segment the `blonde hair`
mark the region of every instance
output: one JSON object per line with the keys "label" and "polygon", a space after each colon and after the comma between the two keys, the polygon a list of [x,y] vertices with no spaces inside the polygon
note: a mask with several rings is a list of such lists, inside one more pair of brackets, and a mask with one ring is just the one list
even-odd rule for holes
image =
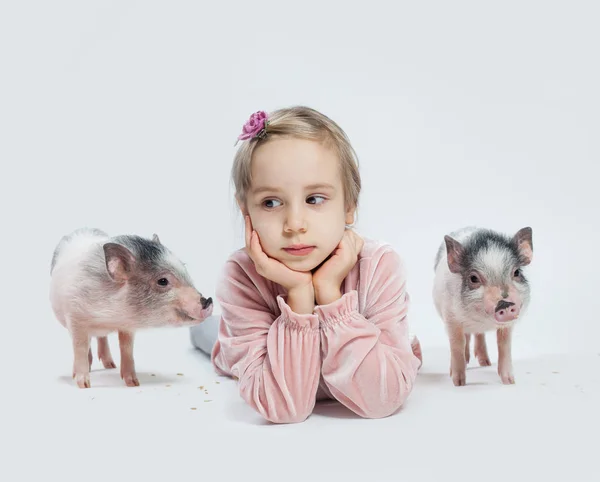
{"label": "blonde hair", "polygon": [[277,110],[269,114],[268,121],[264,136],[244,141],[235,155],[231,175],[235,187],[236,197],[242,205],[246,204],[247,194],[251,186],[251,163],[254,150],[257,146],[266,143],[275,138],[296,138],[322,142],[328,147],[334,148],[340,160],[340,168],[344,192],[344,197],[347,209],[356,208],[361,188],[361,181],[357,156],[347,136],[340,126],[323,114],[311,108],[303,106],[297,106]]}

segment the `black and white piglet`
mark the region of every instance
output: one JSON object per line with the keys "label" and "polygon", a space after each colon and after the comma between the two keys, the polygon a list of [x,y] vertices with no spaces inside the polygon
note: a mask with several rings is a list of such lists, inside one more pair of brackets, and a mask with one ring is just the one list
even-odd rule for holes
{"label": "black and white piglet", "polygon": [[511,350],[511,338],[513,327],[530,302],[530,286],[523,268],[531,263],[533,254],[532,229],[527,226],[510,237],[493,230],[467,227],[446,235],[435,259],[435,273],[433,296],[436,309],[445,324],[450,342],[451,360],[450,373],[455,386],[466,385],[466,366],[470,358],[470,337],[474,335],[474,354],[481,366],[491,366],[487,350],[485,332],[496,331],[498,348],[498,372],[503,384],[514,384]]}

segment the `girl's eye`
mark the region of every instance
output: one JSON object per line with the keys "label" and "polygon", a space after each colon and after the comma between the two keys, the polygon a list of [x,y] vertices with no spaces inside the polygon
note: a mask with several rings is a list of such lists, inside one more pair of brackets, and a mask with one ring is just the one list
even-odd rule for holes
{"label": "girl's eye", "polygon": [[277,207],[278,207],[278,204],[277,203],[281,204],[280,202],[274,199],[268,199],[263,202],[263,206],[270,209]]}
{"label": "girl's eye", "polygon": [[307,198],[307,202],[310,204],[322,204],[326,199],[324,198],[326,197],[314,195],[316,196],[311,196]]}

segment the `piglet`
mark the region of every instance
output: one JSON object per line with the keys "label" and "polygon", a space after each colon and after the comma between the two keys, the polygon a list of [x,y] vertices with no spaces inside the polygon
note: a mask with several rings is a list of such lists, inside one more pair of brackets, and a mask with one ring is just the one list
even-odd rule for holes
{"label": "piglet", "polygon": [[451,358],[450,375],[455,386],[466,385],[466,366],[470,358],[470,337],[474,335],[474,354],[481,366],[490,366],[485,337],[486,332],[495,330],[497,335],[498,357],[498,373],[503,384],[514,384],[511,350],[511,337],[513,328],[519,317],[523,315],[530,301],[530,286],[523,268],[531,263],[533,254],[532,229],[526,226],[511,237],[492,230],[471,227],[467,227],[445,236],[435,259],[435,274],[433,290],[435,308],[445,324],[450,344]]}
{"label": "piglet", "polygon": [[117,368],[110,353],[107,335],[117,330],[121,357],[121,376],[127,386],[139,386],[133,358],[133,343],[135,330],[154,327],[194,325],[201,322],[212,313],[212,299],[203,297],[196,289],[183,263],[161,243],[156,233],[151,240],[134,235],[109,236],[102,230],[83,228],[63,237],[55,249],[51,263],[50,301],[54,313],[60,323],[69,330],[72,340],[74,357],[73,376],[80,388],[90,388],[90,370],[92,362],[91,337],[97,337],[98,357],[105,368]]}

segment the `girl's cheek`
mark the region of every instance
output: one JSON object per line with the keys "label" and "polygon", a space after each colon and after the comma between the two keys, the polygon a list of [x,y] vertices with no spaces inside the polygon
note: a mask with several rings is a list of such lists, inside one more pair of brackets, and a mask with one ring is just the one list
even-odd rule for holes
{"label": "girl's cheek", "polygon": [[254,229],[258,234],[261,239],[267,240],[270,228],[272,223],[270,223],[261,216],[255,216],[251,217],[252,223]]}

